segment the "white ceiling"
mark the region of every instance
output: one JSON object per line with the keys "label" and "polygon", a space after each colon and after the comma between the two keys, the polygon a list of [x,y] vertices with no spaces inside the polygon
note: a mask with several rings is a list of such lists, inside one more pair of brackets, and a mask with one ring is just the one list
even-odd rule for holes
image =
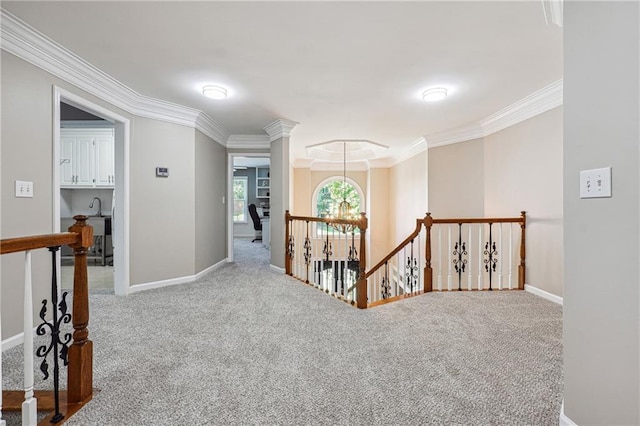
{"label": "white ceiling", "polygon": [[[363,139],[391,147],[384,154],[395,157],[407,150],[421,137],[474,123],[562,78],[562,29],[546,24],[541,2],[304,2],[167,2],[163,1],[125,2],[102,1],[72,2],[2,2],[2,7],[140,94],[202,110],[223,127],[228,135],[265,135],[264,127],[280,117],[301,123],[290,134],[294,158],[306,158],[305,147],[330,140]],[[451,96],[439,103],[424,103],[420,93],[430,86],[446,86]],[[224,101],[207,99],[200,94],[204,84],[222,84],[232,95]]]}

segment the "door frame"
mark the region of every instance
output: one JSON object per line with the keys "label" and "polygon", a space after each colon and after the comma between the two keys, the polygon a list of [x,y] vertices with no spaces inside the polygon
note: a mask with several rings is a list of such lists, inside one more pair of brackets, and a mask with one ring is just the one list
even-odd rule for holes
{"label": "door frame", "polygon": [[98,105],[80,96],[54,85],[53,90],[53,138],[52,142],[53,162],[52,190],[53,194],[53,233],[60,233],[60,101],[88,112],[114,124],[115,134],[114,146],[115,180],[115,208],[113,220],[115,232],[112,236],[114,248],[114,291],[116,295],[128,295],[130,286],[130,220],[129,216],[130,170],[129,156],[130,150],[130,120],[108,109]]}
{"label": "door frame", "polygon": [[235,152],[231,153],[228,153],[227,178],[228,185],[227,192],[227,216],[228,220],[227,239],[227,262],[234,262],[234,233],[233,210],[233,169],[235,157],[244,157],[269,158],[271,157],[270,153],[261,152],[244,153],[246,152]]}

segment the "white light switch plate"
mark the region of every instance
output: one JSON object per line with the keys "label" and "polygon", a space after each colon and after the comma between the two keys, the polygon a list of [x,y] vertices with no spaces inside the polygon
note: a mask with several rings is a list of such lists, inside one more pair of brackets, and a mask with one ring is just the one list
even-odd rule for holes
{"label": "white light switch plate", "polygon": [[22,198],[33,198],[33,182],[23,181],[19,181],[15,180],[15,197]]}
{"label": "white light switch plate", "polygon": [[584,170],[580,172],[580,198],[592,198],[611,197],[611,167],[588,170]]}

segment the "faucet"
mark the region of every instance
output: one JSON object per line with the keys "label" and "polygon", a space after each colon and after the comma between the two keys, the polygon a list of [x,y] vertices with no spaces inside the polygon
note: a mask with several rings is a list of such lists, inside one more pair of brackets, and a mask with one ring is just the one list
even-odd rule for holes
{"label": "faucet", "polygon": [[96,215],[97,216],[102,216],[101,205],[101,199],[98,197],[94,197],[89,205],[89,208],[93,208],[94,206],[94,201],[97,200],[98,202],[98,211]]}

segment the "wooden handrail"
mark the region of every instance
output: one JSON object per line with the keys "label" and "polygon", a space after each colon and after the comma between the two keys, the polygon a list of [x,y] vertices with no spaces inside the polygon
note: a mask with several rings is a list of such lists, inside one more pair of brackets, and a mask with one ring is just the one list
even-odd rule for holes
{"label": "wooden handrail", "polygon": [[290,221],[296,220],[308,222],[314,222],[342,224],[359,226],[360,223],[363,218],[350,220],[345,219],[329,218],[324,218],[301,216],[293,216],[289,214],[285,220]]}
{"label": "wooden handrail", "polygon": [[[89,249],[93,244],[93,227],[87,224],[88,217],[84,215],[73,216],[76,221],[68,230],[70,232],[4,239],[0,240],[0,251],[1,255],[64,245],[70,246],[74,251],[73,312],[72,310],[73,342],[68,351],[68,366],[66,402],[61,411],[67,418],[78,410],[92,398],[93,392],[93,350],[92,341],[88,339],[89,308],[88,295],[87,255]],[[42,422],[48,421],[51,415]]]}
{"label": "wooden handrail", "polygon": [[52,234],[48,234],[33,236],[4,239],[0,240],[0,255],[38,249],[72,244],[76,242],[78,238],[78,234],[66,232],[67,233]]}
{"label": "wooden handrail", "polygon": [[421,228],[426,218],[424,219],[416,219],[416,227],[412,234],[411,234],[393,250],[365,274],[365,278],[369,278],[375,271],[381,267],[387,262],[395,255],[405,246],[413,240],[420,234]]}
{"label": "wooden handrail", "polygon": [[518,218],[465,218],[443,219],[432,219],[433,224],[463,224],[468,223],[470,224],[485,223],[489,224],[494,223],[521,223],[523,220],[522,216]]}

